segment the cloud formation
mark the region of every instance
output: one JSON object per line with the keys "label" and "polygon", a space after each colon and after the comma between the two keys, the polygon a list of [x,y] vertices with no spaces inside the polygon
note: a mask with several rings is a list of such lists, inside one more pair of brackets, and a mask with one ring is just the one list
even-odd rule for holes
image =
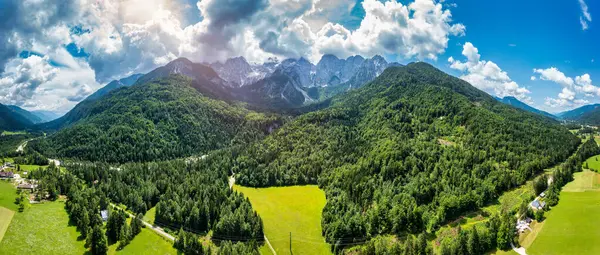
{"label": "cloud formation", "polygon": [[[56,78],[49,77],[37,86],[28,86],[21,84],[23,105],[32,105],[36,108],[50,109],[54,107],[67,108],[81,97],[69,94],[76,90],[81,95],[111,81],[134,73],[147,72],[178,57],[186,57],[196,62],[222,61],[229,57],[243,56],[251,62],[261,62],[270,57],[286,58],[291,57],[304,57],[315,62],[324,54],[333,54],[343,57],[359,54],[369,57],[378,54],[382,55],[391,54],[407,59],[435,59],[446,50],[450,37],[465,35],[465,25],[453,22],[449,6],[433,0],[419,0],[406,4],[393,1],[364,0],[361,4],[365,14],[358,27],[351,30],[340,23],[351,18],[350,13],[355,4],[354,0],[200,0],[193,6],[186,0],[66,0],[62,1],[40,0],[6,0],[2,3],[9,8],[0,9],[0,38],[4,38],[0,45],[0,79],[13,79],[16,73],[3,70],[11,67],[7,64],[21,61],[17,54],[24,51],[35,52],[56,71]],[[75,86],[57,102],[36,104],[35,96],[27,96],[43,87],[46,94],[53,93],[58,98],[59,88],[50,93],[56,84],[46,84],[66,75],[73,75],[67,83]],[[0,87],[0,103],[9,103],[16,97],[12,87]],[[84,55],[70,54],[64,47],[68,45]],[[196,13],[196,23],[189,23],[189,13]]]}
{"label": "cloud formation", "polygon": [[451,57],[448,60],[450,67],[463,73],[463,74],[460,78],[470,83],[474,86],[489,93],[493,94],[499,97],[512,96],[524,102],[529,104],[533,103],[531,97],[527,95],[531,92],[530,91],[520,86],[510,78],[506,72],[501,69],[498,65],[491,61],[482,60],[477,48],[472,43],[468,42],[464,44],[462,53],[467,59],[467,61],[462,62]]}
{"label": "cloud formation", "polygon": [[[547,97],[545,104],[551,107],[575,107],[587,104],[590,102],[584,98],[600,97],[600,87],[593,86],[591,77],[588,73],[573,78],[569,77],[555,67],[551,67],[544,69],[534,69],[533,72],[539,75],[539,79],[556,83],[563,87],[561,91],[556,98]],[[532,76],[532,80],[537,77]]]}
{"label": "cloud formation", "polygon": [[587,5],[584,0],[578,0],[582,13],[580,17],[580,23],[582,27],[582,30],[587,30],[589,27],[589,22],[592,22],[592,18]]}

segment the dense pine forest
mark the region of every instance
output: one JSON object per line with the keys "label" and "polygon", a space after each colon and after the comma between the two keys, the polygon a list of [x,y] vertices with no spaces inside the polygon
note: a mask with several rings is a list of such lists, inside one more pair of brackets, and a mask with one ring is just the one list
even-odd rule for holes
{"label": "dense pine forest", "polygon": [[144,162],[171,159],[198,154],[202,155],[212,150],[253,141],[264,136],[272,126],[276,126],[280,121],[279,117],[255,112],[246,109],[240,104],[231,104],[204,96],[192,87],[192,80],[186,77],[175,75],[111,92],[109,95],[86,106],[84,118],[72,125],[60,130],[49,138],[34,142],[30,146],[48,156],[100,162]]}
{"label": "dense pine forest", "polygon": [[425,63],[415,63],[405,67],[389,68],[371,84],[334,99],[330,108],[306,114],[287,124],[263,141],[255,144],[237,156],[233,169],[242,185],[261,187],[302,184],[319,184],[326,192],[328,202],[323,212],[323,233],[329,243],[341,245],[383,234],[396,234],[417,233],[434,230],[442,224],[468,211],[481,207],[504,191],[521,184],[545,168],[562,161],[574,152],[580,141],[555,121],[504,105],[460,79],[448,75]]}
{"label": "dense pine forest", "polygon": [[[47,195],[47,199],[54,200],[60,195],[65,195],[69,198],[66,207],[72,222],[76,225],[82,236],[89,239],[85,244],[95,248],[94,233],[96,228],[102,228],[102,222],[99,218],[99,211],[108,209],[111,203],[124,205],[140,218],[150,208],[156,206],[156,216],[155,223],[178,234],[175,246],[185,254],[201,254],[204,249],[197,236],[204,235],[211,231],[211,239],[219,245],[221,254],[232,254],[226,252],[235,250],[237,254],[257,253],[257,245],[263,242],[263,226],[262,221],[245,198],[240,194],[231,190],[228,185],[226,166],[231,165],[230,158],[220,153],[198,161],[187,161],[179,160],[154,163],[130,163],[115,169],[105,164],[79,163],[65,165],[69,169],[67,173],[52,165],[47,168],[32,172],[29,177],[39,180],[38,196]],[[109,217],[106,228],[106,235],[109,241],[124,246],[135,236],[137,226],[127,224],[125,220],[127,216],[121,211],[115,208]]]}

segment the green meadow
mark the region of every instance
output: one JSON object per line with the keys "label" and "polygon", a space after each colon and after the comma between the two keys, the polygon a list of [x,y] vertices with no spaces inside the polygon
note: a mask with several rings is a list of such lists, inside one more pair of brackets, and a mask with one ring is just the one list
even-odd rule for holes
{"label": "green meadow", "polygon": [[[84,247],[84,242],[74,226],[70,226],[67,212],[64,208],[64,201],[45,202],[40,204],[32,204],[27,207],[24,212],[18,212],[18,207],[14,202],[17,196],[15,186],[7,181],[0,181],[0,254],[84,254],[89,251]],[[108,254],[140,255],[155,254],[177,254],[170,241],[166,240],[149,229],[143,228],[141,233],[134,238],[123,250],[117,250],[118,243],[110,245]]]}
{"label": "green meadow", "polygon": [[[331,254],[329,246],[322,235],[321,221],[322,211],[326,203],[325,193],[315,185],[283,187],[255,188],[242,187],[235,185],[234,189],[250,199],[253,207],[258,213],[262,219],[264,224],[264,231],[266,236],[269,240],[277,254]],[[269,247],[261,247],[261,253],[266,254],[271,253]],[[290,232],[292,237],[291,244],[292,248],[290,253]]]}
{"label": "green meadow", "polygon": [[600,155],[596,155],[596,156],[591,157],[584,162],[583,164],[583,168],[592,170],[598,172],[600,172]]}
{"label": "green meadow", "polygon": [[83,254],[85,251],[82,241],[78,241],[79,234],[74,226],[68,226],[68,216],[64,208],[64,202],[48,202],[50,203],[35,204],[31,205],[22,212],[16,212],[8,228],[0,245],[0,254]]}
{"label": "green meadow", "polygon": [[553,208],[546,214],[546,218],[541,229],[535,239],[527,250],[527,254],[536,255],[573,254],[585,255],[600,254],[600,228],[597,227],[597,220],[600,213],[600,174],[587,171],[574,174],[575,180],[564,187],[560,195],[560,200],[558,205]]}

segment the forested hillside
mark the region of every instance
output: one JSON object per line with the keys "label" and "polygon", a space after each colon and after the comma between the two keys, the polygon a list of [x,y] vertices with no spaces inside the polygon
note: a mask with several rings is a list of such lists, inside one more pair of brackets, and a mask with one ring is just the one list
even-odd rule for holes
{"label": "forested hillside", "polygon": [[530,112],[544,116],[545,116],[552,119],[557,119],[559,118],[547,112],[534,108],[512,96],[506,96],[508,97],[501,98],[497,98],[497,100],[505,104],[510,105],[517,108]]}
{"label": "forested hillside", "polygon": [[154,161],[207,153],[212,150],[252,141],[267,134],[270,127],[279,121],[278,117],[254,112],[246,109],[240,105],[231,104],[206,97],[193,88],[191,79],[177,74],[168,77],[114,91],[110,95],[93,102],[87,106],[85,118],[66,128],[62,129],[48,138],[39,140],[29,145],[46,155],[53,157],[70,158],[100,162],[127,162]]}
{"label": "forested hillside", "polygon": [[0,130],[12,130],[10,131],[18,130],[22,130],[30,127],[33,123],[24,116],[16,112],[7,106],[0,103]]}
{"label": "forested hillside", "polygon": [[577,148],[580,140],[550,119],[507,106],[462,80],[452,77],[425,63],[414,63],[404,67],[388,68],[380,77],[362,88],[334,98],[330,107],[303,115],[285,125],[263,141],[255,144],[239,155],[233,168],[241,185],[260,187],[264,186],[318,183],[326,192],[328,202],[323,212],[323,233],[327,240],[339,248],[345,244],[366,239],[379,234],[419,233],[425,230],[430,231],[467,211],[480,207],[495,198],[504,191],[523,183],[534,174],[563,160]]}
{"label": "forested hillside", "polygon": [[600,107],[597,106],[599,105],[595,105],[592,109],[592,107],[588,108],[588,110],[584,112],[581,112],[580,115],[569,115],[565,116],[565,119],[575,121],[578,123],[592,125],[600,125]]}

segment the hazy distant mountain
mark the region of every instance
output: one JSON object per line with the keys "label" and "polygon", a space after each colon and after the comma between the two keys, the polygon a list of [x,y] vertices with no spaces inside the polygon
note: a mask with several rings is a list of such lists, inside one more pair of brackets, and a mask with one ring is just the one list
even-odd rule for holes
{"label": "hazy distant mountain", "polygon": [[571,110],[555,114],[559,117],[566,120],[577,120],[587,113],[595,110],[599,108],[600,108],[600,104],[590,104],[592,105],[587,105]]}
{"label": "hazy distant mountain", "polygon": [[42,119],[42,122],[48,122],[56,119],[60,117],[65,114],[60,114],[55,112],[43,110],[30,111],[37,116],[41,119]]}
{"label": "hazy distant mountain", "polygon": [[509,96],[502,98],[498,98],[496,97],[497,100],[505,104],[510,105],[517,108],[534,113],[554,119],[557,119],[558,117],[554,115],[544,111],[539,110],[526,104],[522,102],[516,98],[511,96]]}
{"label": "hazy distant mountain", "polygon": [[30,121],[31,123],[35,124],[44,122],[40,117],[26,110],[14,105],[7,105],[7,107],[16,113],[22,116],[26,119]]}

